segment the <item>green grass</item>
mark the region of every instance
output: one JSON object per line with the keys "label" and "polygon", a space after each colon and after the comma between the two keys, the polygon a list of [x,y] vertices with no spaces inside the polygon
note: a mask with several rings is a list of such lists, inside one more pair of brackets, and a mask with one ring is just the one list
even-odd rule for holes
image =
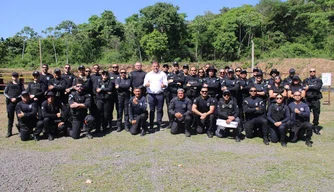
{"label": "green grass", "polygon": [[[296,143],[288,143],[288,147],[284,148],[277,144],[272,143],[268,146],[263,145],[261,138],[245,139],[238,143],[229,138],[220,139],[215,137],[211,140],[205,135],[197,135],[187,138],[182,134],[178,135],[171,135],[167,129],[144,137],[132,136],[127,132],[113,132],[103,137],[89,140],[85,138],[74,140],[68,137],[57,139],[51,142],[44,140],[37,142],[33,141],[21,142],[17,136],[7,139],[0,137],[0,150],[12,150],[16,152],[27,151],[32,154],[43,156],[56,154],[64,156],[62,163],[54,165],[51,173],[54,182],[64,191],[331,191],[334,186],[334,158],[333,147],[334,123],[332,115],[333,108],[329,106],[322,106],[321,124],[324,128],[321,136],[314,135],[312,139],[314,143],[312,148],[308,148],[302,140]],[[3,125],[0,131],[0,135],[5,136],[6,130]],[[86,184],[86,179],[92,179],[92,184]],[[2,122],[7,118],[2,115],[0,118]]]}

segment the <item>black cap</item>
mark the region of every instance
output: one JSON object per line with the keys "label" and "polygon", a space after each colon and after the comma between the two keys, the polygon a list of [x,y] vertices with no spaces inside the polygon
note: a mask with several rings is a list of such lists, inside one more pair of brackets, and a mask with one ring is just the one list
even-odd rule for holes
{"label": "black cap", "polygon": [[253,68],[253,72],[259,72],[259,68],[255,67],[257,68]]}
{"label": "black cap", "polygon": [[57,67],[54,71],[54,73],[61,73],[61,70],[58,68]]}
{"label": "black cap", "polygon": [[225,66],[224,69],[230,69],[230,67],[229,66]]}
{"label": "black cap", "polygon": [[12,76],[18,77],[20,75],[16,72],[14,72],[13,71]]}
{"label": "black cap", "polygon": [[109,72],[107,70],[103,70],[101,74],[104,74],[109,75]]}
{"label": "black cap", "polygon": [[173,64],[173,66],[179,66],[179,63],[176,61],[174,61]]}
{"label": "black cap", "polygon": [[78,68],[78,70],[85,69],[85,66],[84,65],[80,65]]}
{"label": "black cap", "polygon": [[230,91],[228,90],[224,90],[223,93],[223,95],[228,94],[230,94]]}
{"label": "black cap", "polygon": [[163,63],[163,69],[165,67],[169,68],[169,66],[166,62],[164,65]]}
{"label": "black cap", "polygon": [[25,90],[21,92],[21,96],[25,95],[29,95],[29,92]]}
{"label": "black cap", "polygon": [[189,65],[188,64],[184,64],[183,67],[183,69],[189,69]]}
{"label": "black cap", "polygon": [[228,73],[234,73],[234,70],[231,68],[229,68],[228,71]]}
{"label": "black cap", "polygon": [[241,70],[240,74],[247,74],[247,71],[245,70]]}
{"label": "black cap", "polygon": [[299,76],[293,76],[292,80],[296,80],[300,81],[301,79],[300,80]]}
{"label": "black cap", "polygon": [[262,70],[258,70],[258,74],[257,72],[256,76],[263,76],[263,74]]}
{"label": "black cap", "polygon": [[53,91],[49,91],[47,94],[47,96],[55,96],[54,92]]}
{"label": "black cap", "polygon": [[295,73],[295,69],[293,68],[292,67],[289,71],[289,73]]}
{"label": "black cap", "polygon": [[276,75],[279,75],[281,73],[276,69],[272,69],[270,72],[270,76],[272,76],[272,74],[276,73]]}
{"label": "black cap", "polygon": [[31,74],[34,76],[40,76],[40,75],[39,71],[35,71]]}
{"label": "black cap", "polygon": [[211,71],[209,70],[214,70],[212,71],[217,72],[217,69],[213,66],[209,66],[211,67],[207,68],[206,72]]}

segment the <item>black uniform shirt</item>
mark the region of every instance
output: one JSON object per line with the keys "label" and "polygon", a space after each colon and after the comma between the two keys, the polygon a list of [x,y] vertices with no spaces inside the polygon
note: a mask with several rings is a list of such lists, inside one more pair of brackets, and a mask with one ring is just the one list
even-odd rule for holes
{"label": "black uniform shirt", "polygon": [[[295,124],[298,124],[304,122],[308,122],[310,117],[310,111],[309,107],[306,103],[302,102],[301,102],[298,104],[297,104],[294,102],[293,102],[288,105],[291,113],[290,117],[291,121]],[[297,108],[300,112],[299,114],[295,113],[295,109]]]}
{"label": "black uniform shirt", "polygon": [[267,118],[271,123],[280,122],[285,123],[289,121],[290,117],[290,111],[287,105],[283,104],[279,104],[279,106],[276,102],[275,104],[271,104],[268,109]]}
{"label": "black uniform shirt", "polygon": [[66,88],[68,88],[72,87],[73,81],[75,79],[75,75],[72,73],[65,74],[65,73],[61,75],[62,76],[60,77],[66,81]]}
{"label": "black uniform shirt", "polygon": [[[248,97],[244,99],[243,105],[243,109],[247,120],[248,120],[252,119],[256,117],[263,116],[265,115],[266,109],[265,103],[262,98],[258,97]],[[259,110],[256,110],[256,108],[259,108]]]}
{"label": "black uniform shirt", "polygon": [[24,90],[24,86],[23,84],[18,82],[17,84],[14,84],[12,81],[10,82],[6,85],[4,92],[4,96],[8,99],[10,99],[14,98],[19,99],[22,91]]}
{"label": "black uniform shirt", "polygon": [[61,112],[61,117],[64,122],[67,117],[68,117],[68,108],[62,102],[56,101],[55,100],[53,104],[50,103],[49,104],[47,100],[42,103],[42,114],[43,118],[56,119],[58,119],[57,114]]}
{"label": "black uniform shirt", "polygon": [[190,115],[192,112],[191,113],[192,104],[191,100],[186,97],[183,99],[179,99],[177,96],[170,101],[169,109],[169,113],[174,116],[176,113],[180,113],[184,116]]}
{"label": "black uniform shirt", "polygon": [[85,94],[84,92],[80,93],[76,91],[77,92],[72,92],[69,96],[69,105],[73,104],[74,102],[78,103],[83,104],[87,107],[85,108],[71,108],[71,114],[74,116],[84,118],[87,114],[87,108],[90,108],[91,106],[91,95],[89,94]]}
{"label": "black uniform shirt", "polygon": [[45,86],[42,82],[30,82],[27,87],[27,92],[31,95],[35,95],[33,96],[39,100],[37,101],[41,101],[45,100],[44,94],[47,88]]}
{"label": "black uniform shirt", "polygon": [[94,86],[97,88],[100,88],[101,89],[99,93],[96,92],[96,89],[94,89],[94,93],[95,93],[97,99],[110,99],[111,97],[111,95],[113,87],[112,83],[110,79],[108,79],[104,81],[102,79],[98,79],[96,83],[98,84]]}
{"label": "black uniform shirt", "polygon": [[144,113],[145,111],[146,113],[147,108],[147,104],[146,97],[142,96],[137,100],[138,104],[134,104],[133,101],[133,99],[136,97],[134,96],[130,98],[129,103],[129,117],[130,121],[134,120],[135,117],[140,115]]}
{"label": "black uniform shirt", "polygon": [[146,72],[145,72],[141,70],[135,70],[131,72],[130,71],[129,77],[131,80],[133,88],[134,87],[142,87],[144,82],[144,77],[145,79]]}
{"label": "black uniform shirt", "polygon": [[214,99],[210,97],[205,98],[205,99],[201,96],[198,97],[194,100],[193,104],[196,104],[197,106],[197,110],[202,113],[208,112],[210,110],[210,106],[216,106],[216,102],[215,99]]}
{"label": "black uniform shirt", "polygon": [[22,101],[21,101],[17,104],[15,109],[16,113],[17,114],[18,114],[22,111],[24,114],[24,116],[20,119],[25,123],[29,123],[29,121],[32,121],[37,119],[37,103],[36,103],[31,100],[28,101],[30,102],[25,103]]}
{"label": "black uniform shirt", "polygon": [[218,116],[220,119],[224,119],[224,120],[228,119],[228,116],[234,116],[236,119],[239,115],[239,108],[237,104],[234,100],[230,99],[227,103],[223,100],[225,99],[221,99],[217,104],[217,110]]}
{"label": "black uniform shirt", "polygon": [[119,85],[118,90],[117,88],[118,93],[130,93],[129,87],[130,89],[131,85],[131,80],[128,78],[124,78],[124,79],[120,77],[117,77],[116,82],[115,80],[115,85]]}

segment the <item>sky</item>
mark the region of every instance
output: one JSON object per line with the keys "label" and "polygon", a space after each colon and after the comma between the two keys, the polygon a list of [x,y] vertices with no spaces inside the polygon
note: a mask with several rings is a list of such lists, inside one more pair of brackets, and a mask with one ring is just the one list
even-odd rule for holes
{"label": "sky", "polygon": [[170,1],[158,0],[57,0],[53,1],[37,0],[3,0],[0,4],[0,37],[6,38],[13,36],[24,28],[24,26],[28,26],[34,29],[37,33],[41,34],[41,31],[49,27],[54,27],[65,20],[70,20],[77,24],[88,22],[88,18],[93,15],[100,15],[105,10],[111,10],[115,15],[118,21],[125,22],[126,18],[136,13],[141,9],[148,6],[153,5],[158,2],[162,2],[171,3],[180,7],[179,13],[187,13],[187,20],[191,20],[198,15],[203,15],[206,11],[210,11],[214,13],[219,13],[220,8],[227,7],[231,8],[235,7],[239,7],[245,4],[255,5],[259,3],[259,0],[168,0]]}

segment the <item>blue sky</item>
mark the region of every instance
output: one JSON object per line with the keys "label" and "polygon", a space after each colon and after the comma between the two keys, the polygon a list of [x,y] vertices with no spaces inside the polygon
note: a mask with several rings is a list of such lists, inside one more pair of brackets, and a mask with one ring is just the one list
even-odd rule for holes
{"label": "blue sky", "polygon": [[32,27],[36,32],[41,33],[41,31],[49,27],[54,27],[65,20],[71,20],[77,24],[87,22],[88,18],[93,15],[100,15],[105,10],[111,10],[116,16],[118,21],[124,22],[127,17],[139,12],[139,10],[149,5],[153,5],[157,2],[164,2],[171,3],[180,7],[180,12],[188,14],[186,20],[191,20],[197,15],[203,15],[206,11],[210,11],[214,13],[219,13],[219,9],[223,7],[238,7],[245,4],[256,5],[260,0],[171,0],[167,1],[159,0],[82,0],[57,0],[53,1],[37,0],[3,0],[0,4],[1,7],[0,12],[0,37],[6,38],[14,35],[26,26]]}

